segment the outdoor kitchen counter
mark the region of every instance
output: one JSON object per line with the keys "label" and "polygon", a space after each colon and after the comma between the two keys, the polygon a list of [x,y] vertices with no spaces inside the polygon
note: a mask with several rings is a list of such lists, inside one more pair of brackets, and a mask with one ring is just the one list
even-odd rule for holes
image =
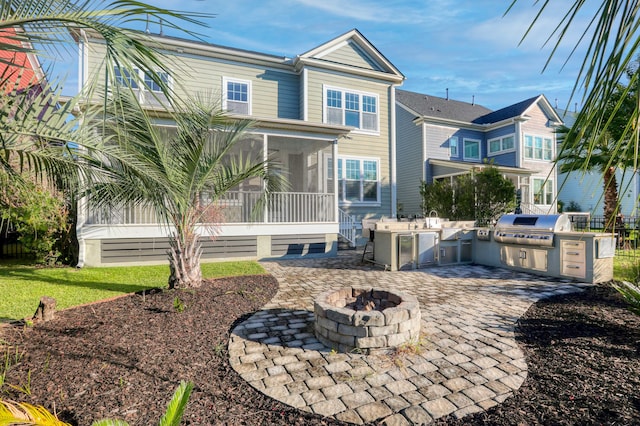
{"label": "outdoor kitchen counter", "polygon": [[508,268],[548,276],[573,279],[581,282],[596,283],[610,281],[613,277],[613,258],[615,251],[615,240],[612,234],[589,232],[566,231],[554,233],[553,245],[548,247],[500,243],[494,240],[492,230],[488,240],[482,240],[474,239],[473,256],[473,261],[478,264]]}
{"label": "outdoor kitchen counter", "polygon": [[[419,222],[378,222],[375,228],[374,262],[388,270],[395,271],[402,269],[413,269],[442,263],[445,252],[450,254],[451,259],[455,256],[455,260],[446,259],[448,263],[471,262],[471,246],[474,233],[474,229],[468,225],[474,222],[445,222],[447,226],[429,227]],[[466,250],[457,246],[465,243]],[[440,248],[444,251],[438,255]],[[444,250],[445,245],[450,250]]]}

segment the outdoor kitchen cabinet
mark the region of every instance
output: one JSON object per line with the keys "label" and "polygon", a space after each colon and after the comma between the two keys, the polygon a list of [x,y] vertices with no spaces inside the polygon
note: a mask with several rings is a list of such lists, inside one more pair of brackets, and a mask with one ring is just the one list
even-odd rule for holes
{"label": "outdoor kitchen cabinet", "polygon": [[500,257],[502,263],[508,266],[532,270],[546,272],[548,268],[548,253],[546,249],[534,248],[515,246],[504,245],[500,247]]}
{"label": "outdoor kitchen cabinet", "polygon": [[586,278],[586,241],[565,240],[561,240],[561,275],[579,278]]}

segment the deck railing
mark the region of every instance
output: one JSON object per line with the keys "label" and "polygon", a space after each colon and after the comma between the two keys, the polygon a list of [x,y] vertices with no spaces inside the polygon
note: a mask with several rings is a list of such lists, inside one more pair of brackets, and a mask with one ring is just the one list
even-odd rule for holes
{"label": "deck railing", "polygon": [[[334,194],[322,193],[302,193],[298,192],[280,193],[272,193],[261,208],[257,203],[263,193],[258,192],[236,191],[230,191],[217,201],[224,218],[224,223],[318,223],[335,221],[335,199]],[[87,224],[156,224],[158,221],[152,208],[141,204],[115,209],[88,209]]]}

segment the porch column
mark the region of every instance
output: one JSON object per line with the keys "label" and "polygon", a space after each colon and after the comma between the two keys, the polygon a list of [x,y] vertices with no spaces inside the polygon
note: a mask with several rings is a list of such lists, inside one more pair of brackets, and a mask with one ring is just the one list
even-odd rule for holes
{"label": "porch column", "polygon": [[[267,134],[263,134],[263,162],[267,163],[268,159],[268,138]],[[269,222],[268,211],[269,213],[269,205],[271,201],[269,197],[264,204],[263,211],[264,222],[267,223]],[[262,184],[263,188],[263,194],[266,189],[264,181]]]}
{"label": "porch column", "polygon": [[339,189],[338,174],[338,142],[337,138],[332,141],[332,156],[333,168],[332,166],[333,181],[334,189],[333,187],[334,195],[334,220],[339,221],[339,194],[338,187]]}

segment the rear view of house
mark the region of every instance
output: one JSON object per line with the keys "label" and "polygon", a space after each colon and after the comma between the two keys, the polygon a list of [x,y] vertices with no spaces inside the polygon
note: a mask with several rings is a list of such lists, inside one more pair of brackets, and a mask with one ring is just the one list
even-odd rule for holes
{"label": "rear view of house", "polygon": [[[171,72],[159,75],[181,98],[207,93],[218,100],[221,107],[235,117],[255,120],[256,125],[236,149],[258,155],[275,157],[288,172],[289,191],[272,194],[258,215],[252,214],[257,200],[264,191],[260,180],[245,181],[219,202],[225,221],[214,240],[203,234],[204,259],[257,259],[273,257],[325,256],[335,254],[341,229],[353,229],[339,224],[342,218],[353,220],[365,217],[395,216],[393,155],[395,139],[395,88],[405,77],[357,30],[352,30],[303,54],[289,58],[165,36],[140,34],[140,39],[160,50]],[[166,262],[167,236],[170,230],[159,225],[152,214],[139,205],[124,206],[116,211],[98,211],[85,203],[80,205],[77,228],[80,245],[80,263],[87,265],[111,265],[131,263]],[[124,69],[105,70],[105,42],[90,32],[77,33],[81,68],[81,83],[112,70],[118,83],[132,85],[142,106],[157,115],[157,123],[168,132],[175,132],[175,124],[163,110],[163,95],[158,86],[140,72],[139,78],[150,83],[139,88]]]}

